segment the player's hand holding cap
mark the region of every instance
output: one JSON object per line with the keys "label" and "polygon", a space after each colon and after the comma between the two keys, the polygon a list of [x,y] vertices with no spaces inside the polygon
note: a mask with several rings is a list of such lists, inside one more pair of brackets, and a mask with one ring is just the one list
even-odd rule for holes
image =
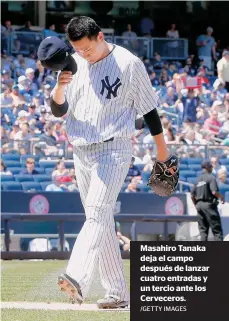
{"label": "player's hand holding cap", "polygon": [[68,71],[72,72],[72,75],[76,73],[77,71],[77,65],[74,59],[71,55],[71,50],[70,46],[63,41],[57,37],[53,36],[52,36],[45,38],[40,44],[37,52],[38,58],[41,62],[42,66],[49,69],[53,71]]}

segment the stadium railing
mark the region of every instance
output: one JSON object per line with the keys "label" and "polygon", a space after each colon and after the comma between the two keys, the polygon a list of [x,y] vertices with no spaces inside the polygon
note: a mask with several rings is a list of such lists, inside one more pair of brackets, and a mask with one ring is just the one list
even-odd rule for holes
{"label": "stadium railing", "polygon": [[[185,60],[188,56],[188,39],[180,38],[175,40],[167,38],[157,38],[139,37],[133,38],[118,36],[105,36],[106,41],[115,43],[126,48],[138,56],[145,56],[149,58],[152,58],[155,52],[159,52],[162,58],[168,60]],[[37,32],[13,31],[8,35],[7,49],[8,55],[17,54],[21,54],[28,55],[32,51],[36,51],[39,44],[45,37],[43,32]],[[58,37],[67,42],[65,34],[57,34]]]}
{"label": "stadium railing", "polygon": [[[67,213],[57,214],[42,215],[44,214],[29,214],[25,213],[17,214],[2,213],[1,218],[4,223],[4,233],[5,251],[1,251],[1,259],[68,259],[70,256],[70,252],[66,252],[64,246],[65,242],[64,223],[66,221],[84,221],[86,216],[82,213],[70,214]],[[26,222],[24,221],[39,222],[43,221],[48,222],[59,222],[59,233],[60,251],[35,252],[15,251],[10,251],[10,228],[9,224],[11,221]],[[120,214],[114,215],[114,219],[119,222],[133,222],[132,229],[132,241],[137,241],[136,226],[136,222],[164,222],[163,236],[163,240],[167,241],[169,237],[168,228],[168,222],[195,222],[199,220],[198,216],[194,215],[173,215],[147,214],[126,214],[118,213]],[[129,254],[125,254],[124,251],[124,256],[129,258]],[[42,234],[39,236],[42,237]]]}

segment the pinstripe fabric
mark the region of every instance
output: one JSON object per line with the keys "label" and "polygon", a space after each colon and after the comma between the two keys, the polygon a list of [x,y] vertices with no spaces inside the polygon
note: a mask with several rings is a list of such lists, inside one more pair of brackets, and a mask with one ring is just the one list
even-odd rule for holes
{"label": "pinstripe fabric", "polygon": [[106,295],[116,297],[122,300],[129,300],[129,296],[124,276],[122,261],[114,224],[113,211],[120,190],[128,171],[132,153],[131,143],[129,139],[123,138],[119,138],[115,140],[105,143],[93,144],[89,146],[74,147],[74,158],[76,173],[80,194],[85,211],[86,216],[86,220],[79,234],[74,246],[67,268],[67,273],[79,283],[82,290],[83,298],[87,296],[96,266],[99,264],[100,276],[103,287],[106,289]]}
{"label": "pinstripe fabric", "polygon": [[[101,142],[112,137],[131,137],[135,129],[134,125],[137,113],[143,115],[147,113],[158,106],[158,97],[153,89],[146,70],[142,61],[127,50],[116,45],[108,56],[94,64],[91,65],[76,53],[73,56],[78,66],[78,71],[73,77],[72,82],[66,87],[66,98],[69,104],[69,108],[66,120],[67,133],[69,141],[75,146],[82,146],[88,144]],[[107,89],[102,87],[106,77],[112,86],[118,79],[117,95],[109,97]]]}

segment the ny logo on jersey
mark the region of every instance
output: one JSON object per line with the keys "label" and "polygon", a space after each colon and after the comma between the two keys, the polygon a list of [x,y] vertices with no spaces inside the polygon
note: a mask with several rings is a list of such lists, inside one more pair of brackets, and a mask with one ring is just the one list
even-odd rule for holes
{"label": "ny logo on jersey", "polygon": [[103,95],[106,88],[107,90],[107,94],[106,98],[109,99],[111,99],[111,95],[113,95],[113,97],[117,97],[117,91],[118,89],[122,84],[119,78],[117,78],[115,82],[112,84],[109,83],[109,78],[107,75],[104,80],[103,78],[101,81],[102,83],[102,88],[100,94]]}

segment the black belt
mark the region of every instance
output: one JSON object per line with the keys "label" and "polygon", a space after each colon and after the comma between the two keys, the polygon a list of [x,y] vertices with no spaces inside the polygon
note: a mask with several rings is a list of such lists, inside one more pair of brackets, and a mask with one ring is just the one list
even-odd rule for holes
{"label": "black belt", "polygon": [[114,137],[113,137],[109,139],[104,141],[105,142],[109,142],[114,140]]}

